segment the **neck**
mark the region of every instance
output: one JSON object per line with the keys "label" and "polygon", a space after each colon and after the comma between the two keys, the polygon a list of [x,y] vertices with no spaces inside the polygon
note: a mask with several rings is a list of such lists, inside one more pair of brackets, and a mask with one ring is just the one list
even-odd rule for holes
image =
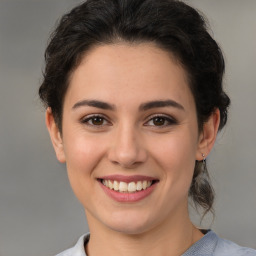
{"label": "neck", "polygon": [[162,255],[175,256],[182,255],[190,246],[204,236],[191,222],[188,215],[184,218],[172,218],[156,227],[139,234],[127,234],[115,231],[102,225],[100,222],[95,221],[94,217],[87,213],[87,218],[90,229],[90,240],[87,246],[86,251],[88,256],[96,256],[100,255],[113,256],[138,256],[145,255],[149,256]]}

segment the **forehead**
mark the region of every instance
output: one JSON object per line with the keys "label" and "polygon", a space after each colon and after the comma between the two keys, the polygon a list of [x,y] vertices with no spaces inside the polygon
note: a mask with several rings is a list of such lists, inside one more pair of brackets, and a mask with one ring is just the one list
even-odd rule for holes
{"label": "forehead", "polygon": [[122,43],[120,44],[106,45],[98,46],[89,51],[82,59],[80,65],[75,69],[70,78],[70,82],[66,97],[67,101],[77,101],[83,98],[95,98],[109,101],[113,100],[117,101],[130,100],[137,98],[141,100],[153,100],[171,97],[178,101],[184,101],[190,103],[192,95],[188,85],[186,72],[171,54],[159,48],[152,43],[143,43],[134,45]]}

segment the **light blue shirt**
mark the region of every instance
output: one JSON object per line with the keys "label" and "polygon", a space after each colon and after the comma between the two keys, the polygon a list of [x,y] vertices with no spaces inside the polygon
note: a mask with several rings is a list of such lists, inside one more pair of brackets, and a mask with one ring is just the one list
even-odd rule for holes
{"label": "light blue shirt", "polygon": [[[209,230],[203,237],[189,248],[182,256],[256,256],[256,250],[240,246],[230,241],[219,238],[213,231]],[[84,246],[89,240],[89,233],[80,237],[78,241],[74,247],[67,250],[55,256],[87,256],[84,250]]]}

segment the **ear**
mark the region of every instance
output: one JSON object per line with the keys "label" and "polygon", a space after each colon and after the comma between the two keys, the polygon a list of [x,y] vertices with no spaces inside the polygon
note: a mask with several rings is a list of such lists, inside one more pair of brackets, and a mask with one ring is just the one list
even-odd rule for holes
{"label": "ear", "polygon": [[220,120],[220,113],[219,109],[215,109],[215,110],[211,115],[207,121],[203,126],[203,129],[200,134],[198,142],[198,146],[196,156],[196,160],[200,161],[207,157],[209,154],[211,150],[214,145],[218,131]]}
{"label": "ear", "polygon": [[57,157],[58,161],[62,163],[65,163],[65,155],[64,150],[62,137],[58,127],[54,119],[51,108],[48,107],[46,111],[45,119],[49,134]]}

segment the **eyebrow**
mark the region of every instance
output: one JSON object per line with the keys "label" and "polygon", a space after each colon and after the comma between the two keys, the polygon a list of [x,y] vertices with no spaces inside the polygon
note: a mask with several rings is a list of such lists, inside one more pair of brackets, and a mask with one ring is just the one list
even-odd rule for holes
{"label": "eyebrow", "polygon": [[[177,102],[173,100],[167,99],[169,100],[161,100],[151,101],[144,103],[139,106],[139,111],[144,111],[149,110],[153,108],[170,107],[172,107],[177,108],[181,110],[185,110],[183,106]],[[84,100],[77,102],[72,108],[72,109],[76,109],[80,107],[88,106],[102,109],[106,110],[110,110],[114,111],[116,109],[115,105],[110,104],[102,101],[94,100]]]}
{"label": "eyebrow", "polygon": [[72,108],[72,109],[76,109],[80,107],[87,106],[103,109],[108,110],[115,110],[115,106],[111,104],[104,102],[96,100],[84,100],[77,102]]}
{"label": "eyebrow", "polygon": [[147,102],[140,105],[139,110],[141,111],[145,111],[154,108],[168,107],[172,107],[177,108],[181,110],[185,110],[183,106],[177,102],[169,99],[170,100],[160,100]]}

